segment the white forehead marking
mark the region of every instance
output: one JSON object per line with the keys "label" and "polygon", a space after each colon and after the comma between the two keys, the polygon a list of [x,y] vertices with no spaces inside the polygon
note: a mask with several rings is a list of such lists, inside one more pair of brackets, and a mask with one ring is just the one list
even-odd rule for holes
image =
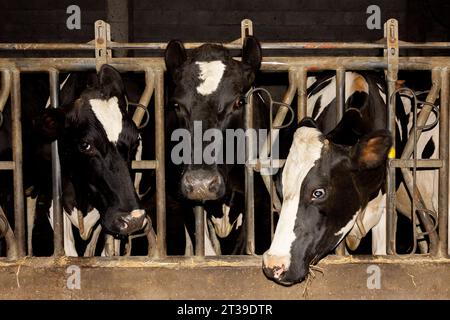
{"label": "white forehead marking", "polygon": [[226,67],[220,59],[215,61],[203,62],[196,62],[200,69],[199,78],[203,82],[196,88],[198,93],[205,96],[209,95],[216,91],[223,76]]}
{"label": "white forehead marking", "polygon": [[122,114],[119,107],[117,97],[113,97],[108,100],[94,99],[89,100],[90,104],[95,115],[99,121],[102,125],[110,142],[117,143],[120,134],[122,130]]}
{"label": "white forehead marking", "polygon": [[288,155],[282,175],[283,195],[283,202],[279,221],[277,225],[273,241],[271,245],[268,253],[272,255],[288,257],[286,268],[288,268],[290,263],[290,252],[291,246],[296,238],[294,231],[294,227],[297,216],[301,187],[304,179],[321,155],[323,143],[320,139],[321,132],[315,128],[301,127],[295,132],[293,142]]}

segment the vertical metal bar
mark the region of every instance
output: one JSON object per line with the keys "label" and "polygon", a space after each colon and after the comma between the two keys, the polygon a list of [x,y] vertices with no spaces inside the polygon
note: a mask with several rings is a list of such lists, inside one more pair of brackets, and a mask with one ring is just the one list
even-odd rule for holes
{"label": "vertical metal bar", "polygon": [[198,256],[205,256],[205,217],[204,208],[201,206],[195,206],[194,208],[195,220],[195,255]]}
{"label": "vertical metal bar", "polygon": [[449,124],[449,111],[450,107],[449,102],[449,92],[450,88],[449,75],[449,68],[445,68],[441,70],[441,82],[440,119],[439,130],[440,128],[439,137],[439,157],[442,161],[442,166],[439,171],[439,188],[438,207],[439,211],[438,216],[439,224],[439,254],[442,256],[448,256],[448,233],[449,185]]}
{"label": "vertical metal bar", "polygon": [[[245,189],[246,193],[245,202],[245,210],[246,216],[245,220],[246,234],[247,237],[246,242],[246,253],[250,255],[255,254],[255,236],[254,213],[254,172],[252,167],[246,165],[245,172]],[[246,163],[251,163],[255,159],[256,155],[253,154],[253,147],[256,142],[253,138],[254,138],[250,131],[253,127],[253,115],[254,111],[253,100],[251,96],[245,110],[245,126],[246,130],[249,134],[246,135]]]}
{"label": "vertical metal bar", "polygon": [[338,124],[342,118],[345,110],[344,111],[345,105],[345,69],[343,68],[338,68],[336,71],[336,108],[337,106],[336,113],[336,124]]}
{"label": "vertical metal bar", "polygon": [[[398,59],[399,55],[398,48],[398,22],[394,19],[390,19],[385,24],[384,34],[387,42],[387,48],[383,51],[387,61],[388,68],[386,74],[388,86],[387,105],[387,129],[390,130],[393,140],[392,152],[390,152],[390,158],[395,158],[395,99],[391,99],[391,96],[395,90],[395,85],[397,80],[398,70]],[[387,254],[395,254],[396,252],[395,243],[396,235],[396,217],[395,194],[395,169],[391,169],[388,162],[386,185],[387,192],[386,215],[386,222]]]}
{"label": "vertical metal bar", "polygon": [[[146,82],[145,88],[143,92],[139,101],[139,103],[147,108],[150,102],[152,95],[154,91],[154,76],[153,71],[149,68],[145,70],[145,84]],[[136,125],[138,127],[140,126],[144,116],[145,116],[145,111],[141,108],[136,108],[135,112],[134,112],[132,120]]]}
{"label": "vertical metal bar", "polygon": [[[291,104],[297,91],[298,85],[297,75],[297,71],[293,69],[289,69],[289,85],[287,90],[283,98],[283,103]],[[270,151],[272,150],[271,143],[276,140],[279,134],[279,130],[273,130],[273,132],[270,132],[270,140],[269,137],[262,143],[262,147],[259,153],[259,158],[263,160],[267,159]],[[281,126],[289,109],[281,107],[278,110],[274,120],[273,121],[272,126]],[[276,193],[274,193],[272,199],[274,207],[278,210],[281,210],[281,202]],[[267,175],[260,175],[267,189],[270,193],[271,188],[270,184],[271,178]],[[304,103],[304,107],[299,108],[306,111],[306,95],[303,95],[304,99],[298,98]],[[306,79],[305,83],[304,87],[306,87]]]}
{"label": "vertical metal bar", "polygon": [[[52,185],[53,189],[52,193],[53,201],[53,216],[54,238],[54,256],[60,256],[64,255],[64,238],[62,202],[61,170],[58,151],[58,142],[54,141],[51,145],[52,169]],[[59,102],[59,73],[57,69],[52,69],[49,71],[50,91],[51,108],[58,108]]]}
{"label": "vertical metal bar", "polygon": [[157,205],[156,203],[157,215],[157,230],[158,252],[160,257],[166,256],[166,208],[165,185],[165,150],[164,137],[165,133],[164,118],[164,75],[163,70],[159,69],[155,71],[155,138],[156,160],[157,164],[156,173],[156,197]]}
{"label": "vertical metal bar", "polygon": [[307,72],[306,68],[300,68],[296,74],[297,92],[298,96],[297,97],[298,110],[297,111],[297,122],[300,122],[303,118],[307,116]]}
{"label": "vertical metal bar", "polygon": [[22,257],[26,255],[25,221],[24,199],[23,180],[23,172],[22,167],[23,163],[22,142],[21,111],[21,98],[20,73],[17,69],[12,71],[12,80],[11,102],[12,112],[12,143],[14,167],[13,186],[14,184],[14,226],[15,224],[14,233],[18,243],[18,256]]}
{"label": "vertical metal bar", "polygon": [[[343,117],[345,104],[345,68],[337,68],[336,71],[336,117],[335,121],[337,125]],[[335,249],[336,254],[340,256],[344,256],[345,252],[346,242],[342,241]]]}

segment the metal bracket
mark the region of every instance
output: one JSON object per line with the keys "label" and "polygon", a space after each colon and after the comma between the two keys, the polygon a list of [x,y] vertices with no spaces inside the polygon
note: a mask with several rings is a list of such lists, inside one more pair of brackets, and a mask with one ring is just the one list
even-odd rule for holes
{"label": "metal bracket", "polygon": [[248,19],[243,19],[241,22],[241,43],[243,46],[245,38],[248,36],[252,36],[253,34],[253,24],[252,20]]}
{"label": "metal bracket", "polygon": [[97,20],[95,23],[95,48],[96,68],[98,72],[103,64],[107,64],[112,56],[112,52],[111,49],[107,49],[108,42],[112,41],[111,40],[110,25],[102,20]]}
{"label": "metal bracket", "polygon": [[399,50],[398,27],[398,21],[395,19],[389,19],[384,26],[384,36],[387,42],[387,46],[384,50],[384,55],[387,59],[388,66],[387,75],[387,81],[396,81],[397,79],[399,59]]}

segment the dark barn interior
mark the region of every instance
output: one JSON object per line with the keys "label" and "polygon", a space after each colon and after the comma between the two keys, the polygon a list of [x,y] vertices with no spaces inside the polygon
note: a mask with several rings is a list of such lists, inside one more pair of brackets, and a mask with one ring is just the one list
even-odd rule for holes
{"label": "dark barn interior", "polygon": [[[315,266],[324,255],[310,258],[307,275],[300,286],[284,287],[282,281],[271,282],[285,266],[274,268],[271,276],[261,270],[261,260],[273,241],[275,225],[282,219],[275,215],[259,229],[244,222],[245,234],[223,241],[222,253],[206,258],[204,233],[217,231],[207,217],[203,222],[204,208],[222,212],[222,205],[196,199],[194,210],[183,227],[174,231],[161,222],[158,210],[182,212],[167,194],[163,204],[158,190],[161,180],[169,186],[172,167],[166,165],[162,179],[157,175],[161,150],[167,159],[170,152],[167,142],[154,134],[168,128],[171,119],[167,109],[179,104],[171,99],[175,85],[164,57],[167,42],[176,39],[188,45],[211,42],[230,45],[233,57],[241,57],[241,20],[250,19],[253,24],[253,34],[263,45],[263,69],[255,71],[254,86],[268,89],[274,100],[282,102],[274,107],[271,117],[277,115],[283,103],[291,106],[292,119],[299,119],[279,139],[292,142],[292,135],[306,112],[306,77],[335,76],[335,105],[347,108],[345,88],[346,71],[368,73],[373,69],[376,77],[390,80],[378,87],[388,107],[402,103],[401,89],[409,88],[429,107],[439,123],[448,124],[450,51],[450,2],[446,0],[244,0],[0,0],[0,89],[5,91],[9,69],[12,75],[9,104],[12,111],[18,100],[14,98],[15,78],[19,73],[22,87],[22,102],[34,94],[42,94],[40,105],[49,96],[49,105],[55,107],[64,99],[62,87],[57,87],[73,69],[80,74],[89,69],[93,75],[105,60],[119,70],[128,93],[126,104],[135,115],[142,109],[140,121],[147,116],[148,125],[138,132],[154,139],[149,143],[153,151],[144,151],[142,165],[135,161],[133,169],[151,173],[141,179],[152,186],[138,192],[146,206],[155,212],[144,232],[114,233],[114,237],[100,228],[98,232],[105,235],[91,247],[82,231],[80,216],[71,218],[76,243],[73,256],[63,244],[63,221],[56,218],[51,226],[47,218],[57,182],[48,180],[42,188],[47,194],[41,197],[38,190],[27,187],[27,175],[41,164],[37,161],[30,166],[23,164],[25,211],[30,210],[27,197],[35,198],[36,218],[25,218],[18,251],[11,253],[5,230],[7,224],[0,213],[0,299],[302,299],[310,297],[316,299],[450,299],[450,286],[442,282],[450,275],[448,252],[448,211],[448,195],[442,196],[441,189],[448,191],[448,141],[442,143],[449,130],[439,128],[439,141],[430,141],[418,157],[420,165],[395,153],[395,146],[404,148],[408,143],[398,138],[409,134],[408,121],[413,121],[413,111],[387,111],[387,129],[396,128],[393,120],[405,126],[395,132],[394,146],[388,156],[387,179],[380,188],[394,202],[384,202],[396,215],[387,220],[387,254],[375,254],[373,233],[369,230],[357,248],[352,251],[348,242],[331,248],[332,254]],[[398,176],[412,174],[414,165],[428,171],[440,172],[439,191],[433,189],[429,203],[409,189],[402,194],[415,199],[411,208],[400,208],[395,201],[396,190],[403,181]],[[5,197],[3,192],[16,185],[15,145],[4,154],[0,145],[0,210],[4,209],[12,230],[17,231],[17,204],[12,191]],[[108,47],[97,40],[120,43],[161,44],[157,49],[113,49],[112,57],[96,56],[95,50],[38,50],[22,48],[20,43],[41,44],[84,44]],[[229,207],[234,200],[245,215],[256,207],[238,192],[248,195],[248,171],[244,175],[232,178],[246,184],[243,189],[226,196]],[[22,105],[22,128],[24,142],[35,124],[46,126],[45,120],[29,120],[30,112]],[[58,151],[54,142],[44,171],[32,173],[35,180],[52,171],[55,180],[55,155]],[[184,230],[188,236],[191,229],[195,231],[189,253],[187,240],[175,249],[170,240]],[[111,31],[111,41],[96,34],[95,24],[98,19],[108,23]],[[5,143],[1,131],[3,121],[11,123],[14,132],[14,115],[6,112],[3,119],[0,90],[0,143]],[[394,33],[384,36],[384,25],[390,18],[398,20],[398,38]],[[269,195],[255,192],[253,198],[267,200],[266,206],[271,214],[278,210]],[[92,87],[103,85],[100,78],[89,74],[79,78]],[[417,211],[416,229],[403,211]],[[382,286],[370,276],[380,270],[382,275]],[[426,208],[433,201],[439,204],[439,214]],[[282,48],[279,43],[295,43],[303,48]],[[79,282],[69,276],[82,270],[81,287]],[[73,15],[79,7],[79,25],[74,27]],[[239,97],[243,105],[250,104],[245,91]],[[281,152],[280,159],[288,157],[290,144]],[[341,48],[325,48],[331,43],[341,43]],[[401,53],[389,55],[390,44]],[[258,172],[253,179],[262,185],[263,181]],[[148,99],[143,98],[148,86],[152,88]],[[315,42],[325,43],[324,47],[312,48]],[[34,219],[36,229],[30,229],[29,219]],[[275,44],[273,49],[264,49],[264,44]],[[167,122],[160,124],[161,111]],[[163,236],[158,237],[158,229],[165,229]],[[144,198],[149,189],[156,194]],[[241,241],[241,247],[233,247],[235,241]],[[336,117],[339,121],[343,111],[337,111]],[[295,84],[294,92],[289,93],[293,80]],[[339,65],[364,66],[359,69]],[[57,71],[57,62],[65,71]],[[347,49],[348,44],[361,47]],[[125,227],[133,225],[126,219]],[[273,193],[279,192],[275,183]],[[388,99],[389,93],[397,97]]]}

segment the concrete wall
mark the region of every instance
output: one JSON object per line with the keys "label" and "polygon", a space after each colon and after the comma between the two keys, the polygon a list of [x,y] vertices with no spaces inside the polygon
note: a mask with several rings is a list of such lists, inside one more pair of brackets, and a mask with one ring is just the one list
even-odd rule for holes
{"label": "concrete wall", "polygon": [[[304,291],[306,282],[289,287],[284,287],[266,279],[261,270],[261,257],[247,257],[236,259],[232,257],[214,258],[174,258],[165,260],[163,264],[142,257],[124,260],[123,258],[109,259],[73,258],[29,258],[10,263],[0,259],[0,299],[169,299],[279,299],[283,300],[300,299],[450,299],[450,287],[446,284],[450,275],[450,260],[444,260],[414,257],[409,259],[382,258],[370,259],[349,257],[343,258],[329,257],[318,264],[324,271],[315,271],[315,278],[309,283],[306,296]],[[75,277],[74,266],[79,267],[79,278]],[[79,282],[79,289],[75,288]]]}

